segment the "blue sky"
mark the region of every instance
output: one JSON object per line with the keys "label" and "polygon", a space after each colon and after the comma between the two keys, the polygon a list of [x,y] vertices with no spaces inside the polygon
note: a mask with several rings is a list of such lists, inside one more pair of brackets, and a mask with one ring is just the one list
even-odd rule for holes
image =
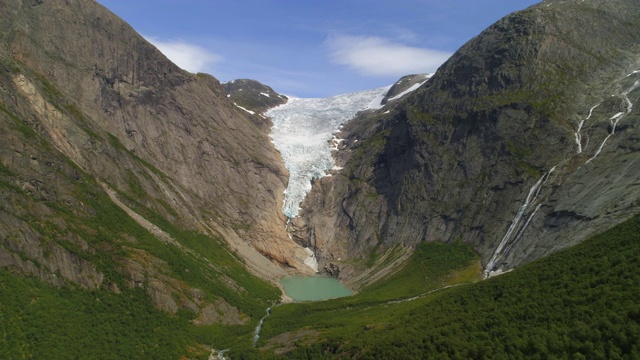
{"label": "blue sky", "polygon": [[188,71],[209,73],[222,81],[243,78],[254,79],[272,87],[279,93],[301,97],[323,97],[389,85],[404,75],[414,73],[431,73],[462,45],[501,17],[534,4],[537,0],[299,0],[97,0],[103,5],[122,18],[176,63]]}

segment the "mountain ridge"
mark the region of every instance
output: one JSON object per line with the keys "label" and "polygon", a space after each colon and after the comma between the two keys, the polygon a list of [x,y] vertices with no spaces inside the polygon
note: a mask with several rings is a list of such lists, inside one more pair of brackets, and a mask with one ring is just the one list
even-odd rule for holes
{"label": "mountain ridge", "polygon": [[[300,239],[312,237],[318,245],[320,261],[329,272],[346,280],[362,271],[360,266],[338,261],[337,253],[352,258],[384,253],[399,243],[409,247],[420,241],[466,242],[479,252],[485,265],[490,262],[511,224],[519,223],[514,235],[519,240],[507,239],[509,251],[487,271],[505,270],[573,244],[637,213],[637,174],[625,161],[635,162],[633,110],[628,112],[616,137],[611,136],[597,162],[584,163],[597,152],[594,143],[602,143],[611,131],[609,118],[626,109],[624,92],[632,88],[634,101],[637,92],[632,87],[638,67],[638,24],[628,21],[638,15],[630,1],[542,2],[505,17],[466,44],[438,69],[431,79],[387,113],[368,114],[352,119],[338,136],[345,139],[346,151],[338,153],[339,165],[345,168],[340,175],[316,182],[303,207],[303,214],[294,224],[294,237]],[[576,155],[576,128],[595,103],[606,102],[584,136],[590,138],[589,150]],[[536,193],[541,196],[515,221],[530,189],[544,177],[552,180]],[[597,174],[626,169],[614,184],[592,179],[585,171],[592,166]],[[591,189],[574,196],[571,189],[581,182]],[[336,229],[324,237],[318,229],[328,226]],[[586,37],[593,41],[579,42]]]}

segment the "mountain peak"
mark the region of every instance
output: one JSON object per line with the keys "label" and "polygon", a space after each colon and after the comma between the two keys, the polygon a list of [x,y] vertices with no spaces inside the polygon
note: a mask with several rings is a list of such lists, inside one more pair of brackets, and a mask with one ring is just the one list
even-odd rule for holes
{"label": "mountain peak", "polygon": [[263,113],[269,109],[287,102],[288,98],[286,96],[279,94],[270,87],[255,80],[247,79],[235,79],[222,84],[229,99],[235,104],[251,111],[259,113]]}

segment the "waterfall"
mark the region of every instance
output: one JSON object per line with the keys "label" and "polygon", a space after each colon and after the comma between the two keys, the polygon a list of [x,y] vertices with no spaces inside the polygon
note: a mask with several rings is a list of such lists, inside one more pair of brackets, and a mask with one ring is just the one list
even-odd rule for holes
{"label": "waterfall", "polygon": [[575,140],[578,147],[577,154],[581,154],[583,149],[582,144],[582,140],[581,131],[583,126],[585,122],[591,118],[594,109],[600,105],[600,103],[597,104],[590,108],[588,115],[585,119],[581,120],[575,133]]}
{"label": "waterfall", "polygon": [[[522,220],[529,206],[536,201],[544,184],[554,170],[568,159],[565,160],[552,168],[549,172],[545,174],[530,188],[527,196],[523,204],[518,210],[511,224],[492,255],[484,271],[485,278],[489,277],[494,271],[497,271],[496,266],[499,260],[509,254],[514,246],[523,235],[528,226],[542,205],[540,202],[522,224]],[[628,88],[620,93],[618,97],[622,99],[625,105],[624,111],[617,112],[608,119],[610,123],[610,131],[596,150],[593,156],[586,161],[585,164],[589,163],[599,155],[610,137],[614,135],[618,124],[624,117],[632,112],[633,108],[633,103],[629,98],[629,94],[640,87],[640,79]],[[589,108],[588,115],[584,119],[579,122],[577,129],[574,134],[577,147],[577,154],[581,154],[587,147],[582,145],[582,131],[585,123],[590,120],[595,109],[603,103],[601,102]],[[639,69],[626,76],[626,78],[635,74],[640,73]]]}
{"label": "waterfall", "polygon": [[[627,115],[633,110],[633,104],[628,97],[631,92],[640,86],[640,81],[635,81],[635,83],[629,88],[620,94],[622,98],[626,105],[626,111],[619,112],[610,117],[609,120],[611,127],[611,131],[605,138],[598,148],[594,155],[585,162],[585,164],[589,163],[597,157],[601,152],[605,145],[607,141],[611,136],[615,134],[615,130],[618,123],[622,119]],[[630,74],[629,76],[635,73]]]}
{"label": "waterfall", "polygon": [[[531,187],[523,204],[518,210],[507,231],[501,240],[498,246],[487,264],[484,273],[486,279],[494,269],[497,262],[501,256],[508,254],[513,244],[517,240],[521,237],[533,217],[540,207],[539,204],[528,218],[522,227],[519,227],[522,219],[528,207],[537,199],[542,187],[556,167],[554,166],[550,171],[546,173]],[[511,245],[506,249],[504,248],[508,245]]]}

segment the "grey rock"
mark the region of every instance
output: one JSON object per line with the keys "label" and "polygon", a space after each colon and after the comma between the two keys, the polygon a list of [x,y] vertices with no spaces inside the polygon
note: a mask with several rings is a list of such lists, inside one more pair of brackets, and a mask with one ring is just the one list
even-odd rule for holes
{"label": "grey rock", "polygon": [[[538,259],[562,248],[573,245],[626,219],[639,211],[638,172],[638,116],[636,111],[640,91],[633,87],[640,75],[632,72],[640,69],[640,25],[636,20],[640,10],[634,1],[546,1],[500,20],[463,46],[422,87],[395,104],[375,113],[363,114],[348,122],[339,136],[347,147],[336,155],[337,163],[345,168],[338,174],[315,182],[291,231],[300,243],[312,238],[322,264],[329,264],[337,258],[363,258],[375,251],[390,250],[395,244],[414,245],[423,241],[466,242],[480,254],[484,265],[505,270]],[[577,153],[576,133],[579,124],[595,104],[600,104],[581,130],[581,153]],[[611,118],[619,112],[625,113],[613,135]],[[534,191],[528,206],[523,208],[530,190],[540,181],[542,185]],[[610,134],[598,157],[587,163]],[[635,106],[627,113],[626,97]],[[511,237],[504,236],[515,221]]]}

